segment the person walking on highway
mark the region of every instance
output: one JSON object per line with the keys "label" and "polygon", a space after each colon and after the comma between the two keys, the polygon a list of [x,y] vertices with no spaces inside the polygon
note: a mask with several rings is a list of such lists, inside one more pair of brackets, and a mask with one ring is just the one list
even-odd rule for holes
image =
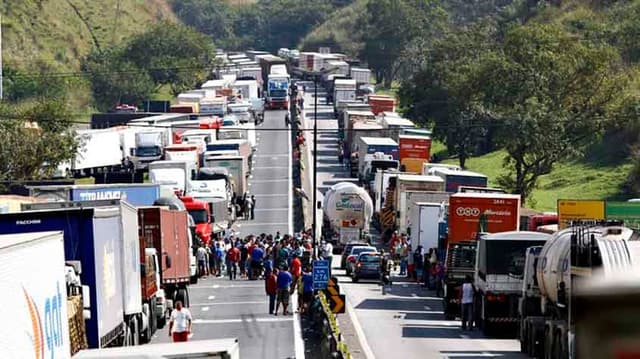
{"label": "person walking on highway", "polygon": [[277,281],[278,275],[278,269],[276,268],[266,276],[265,283],[266,294],[268,295],[269,299],[269,314],[273,315],[275,310],[276,304],[276,298],[278,291],[278,285]]}
{"label": "person walking on highway", "polygon": [[221,267],[223,260],[224,255],[224,251],[221,247],[220,243],[216,241],[216,245],[214,255],[215,260],[214,269],[215,273],[214,275],[218,277],[222,276]]}
{"label": "person walking on highway", "polygon": [[207,273],[207,252],[205,248],[201,245],[197,248],[196,255],[198,261],[198,265],[199,277],[206,277]]}
{"label": "person walking on highway", "polygon": [[291,275],[288,271],[286,266],[284,266],[277,276],[277,289],[278,287],[277,296],[277,300],[276,307],[274,315],[278,316],[277,315],[280,304],[282,304],[283,312],[282,310],[283,315],[287,315],[290,313],[286,310],[288,309],[290,295],[291,285],[293,279]]}
{"label": "person walking on highway", "polygon": [[424,269],[424,262],[422,246],[418,245],[415,252],[413,253],[414,271],[413,279],[415,279],[415,281],[419,283],[420,280],[422,276],[422,273]]}
{"label": "person walking on highway", "polygon": [[254,220],[255,216],[254,217],[254,212],[256,204],[256,200],[255,195],[252,195],[250,199],[251,200],[250,215],[250,219],[253,220]]}
{"label": "person walking on highway", "polygon": [[285,115],[285,127],[289,127],[290,123],[290,118],[289,111],[287,111]]}
{"label": "person walking on highway", "polygon": [[192,332],[192,317],[190,311],[186,308],[184,308],[181,301],[175,301],[175,308],[172,312],[170,317],[169,328],[169,336],[173,338],[173,342],[184,342],[188,341],[189,334]]}
{"label": "person walking on highway", "polygon": [[235,280],[237,275],[238,265],[239,260],[240,262],[240,251],[237,247],[233,246],[228,250],[226,258],[227,258],[227,270],[230,280]]}
{"label": "person walking on highway", "polygon": [[328,261],[329,267],[329,277],[331,277],[332,266],[333,250],[333,245],[328,241],[323,241],[322,253],[322,257],[326,260]]}
{"label": "person walking on highway", "polygon": [[472,282],[471,276],[467,275],[464,282],[462,286],[461,295],[461,303],[462,325],[462,330],[467,330],[467,323],[469,330],[473,330],[473,323],[474,319],[473,307],[475,292],[475,288]]}

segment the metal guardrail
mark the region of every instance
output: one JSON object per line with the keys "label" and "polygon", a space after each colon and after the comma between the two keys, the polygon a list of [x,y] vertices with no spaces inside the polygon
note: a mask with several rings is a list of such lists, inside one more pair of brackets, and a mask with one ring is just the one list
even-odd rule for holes
{"label": "metal guardrail", "polygon": [[339,328],[336,316],[332,312],[329,304],[324,293],[319,291],[318,297],[321,304],[321,313],[324,318],[323,323],[326,323],[323,328],[322,351],[323,357],[332,358],[350,359],[351,357],[346,344],[343,340],[341,332]]}

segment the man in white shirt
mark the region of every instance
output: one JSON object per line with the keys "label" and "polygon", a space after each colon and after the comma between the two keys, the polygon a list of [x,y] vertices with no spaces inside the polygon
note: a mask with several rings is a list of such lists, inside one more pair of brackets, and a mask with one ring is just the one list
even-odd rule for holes
{"label": "man in white shirt", "polygon": [[169,326],[169,336],[173,338],[173,342],[184,342],[188,341],[188,337],[192,330],[192,317],[190,311],[182,306],[182,301],[175,301],[175,308],[171,314]]}
{"label": "man in white shirt", "polygon": [[475,289],[472,283],[471,276],[467,275],[464,282],[462,286],[461,295],[461,303],[462,329],[465,330],[467,329],[467,321],[469,325],[469,330],[473,330],[473,314],[473,308]]}
{"label": "man in white shirt", "polygon": [[328,261],[329,265],[329,276],[331,276],[332,268],[333,249],[333,245],[328,241],[323,241],[322,253],[321,254],[324,259]]}

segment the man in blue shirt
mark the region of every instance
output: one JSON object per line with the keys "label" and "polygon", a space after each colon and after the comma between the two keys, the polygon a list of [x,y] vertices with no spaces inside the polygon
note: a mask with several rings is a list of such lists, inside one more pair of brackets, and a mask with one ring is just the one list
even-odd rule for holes
{"label": "man in blue shirt", "polygon": [[262,247],[262,245],[258,246],[256,246],[251,252],[251,277],[253,278],[257,278],[260,276],[262,269],[261,267],[264,256],[264,251]]}
{"label": "man in blue shirt", "polygon": [[290,273],[289,274],[288,269],[285,265],[278,273],[277,280],[277,301],[276,306],[275,315],[277,315],[278,309],[281,303],[283,307],[283,315],[291,314],[287,310],[289,303],[290,292],[290,288],[292,281],[292,277]]}
{"label": "man in blue shirt", "polygon": [[224,251],[219,242],[216,243],[215,254],[216,259],[217,257],[216,268],[216,272],[218,277],[222,277],[222,272],[221,267],[224,262],[225,251]]}

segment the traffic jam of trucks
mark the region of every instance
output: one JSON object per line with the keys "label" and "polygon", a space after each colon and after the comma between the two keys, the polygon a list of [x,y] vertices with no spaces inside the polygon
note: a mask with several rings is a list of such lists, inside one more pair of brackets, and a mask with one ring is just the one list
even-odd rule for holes
{"label": "traffic jam of trucks", "polygon": [[[12,344],[7,357],[21,357],[27,348],[43,353],[43,357],[98,358],[136,353],[109,347],[132,346],[150,342],[157,330],[164,327],[176,301],[190,307],[190,288],[199,278],[194,250],[224,235],[243,212],[256,144],[256,127],[264,121],[264,110],[290,109],[292,79],[321,81],[338,121],[338,138],[351,179],[339,182],[328,188],[319,207],[322,224],[316,234],[333,243],[336,252],[356,243],[369,243],[376,236],[387,246],[401,235],[407,235],[413,248],[432,249],[444,268],[442,300],[445,319],[460,320],[463,282],[471,282],[475,290],[472,321],[488,336],[517,336],[523,353],[533,357],[559,359],[590,346],[586,341],[600,323],[573,307],[573,298],[595,308],[605,304],[602,293],[609,293],[611,302],[623,300],[601,282],[634,264],[638,235],[621,222],[603,215],[585,215],[582,201],[558,201],[558,212],[548,213],[522,208],[521,197],[489,186],[488,176],[438,162],[432,152],[432,133],[396,112],[395,98],[374,93],[372,72],[340,54],[279,49],[277,56],[259,51],[234,54],[218,53],[221,64],[201,87],[178,95],[174,104],[164,101],[145,101],[141,111],[124,111],[93,115],[90,129],[76,131],[80,145],[73,161],[59,165],[57,177],[71,179],[93,176],[96,184],[28,184],[19,208],[0,207],[0,289],[14,300],[11,330],[2,332]],[[220,357],[239,358],[237,340],[203,342],[197,349],[185,343],[172,347],[152,343],[144,353],[179,354],[220,353]],[[574,323],[585,323],[582,336]]]}

